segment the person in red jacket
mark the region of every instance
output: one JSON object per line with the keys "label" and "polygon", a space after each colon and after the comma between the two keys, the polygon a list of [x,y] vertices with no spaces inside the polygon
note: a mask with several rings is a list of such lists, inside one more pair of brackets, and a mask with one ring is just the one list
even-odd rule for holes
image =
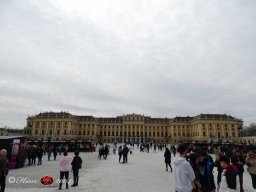
{"label": "person in red jacket", "polygon": [[237,166],[233,165],[230,165],[230,158],[225,155],[223,155],[219,160],[220,164],[223,169],[223,174],[222,172],[221,181],[219,187],[219,192],[239,192],[240,190],[239,183],[238,170]]}

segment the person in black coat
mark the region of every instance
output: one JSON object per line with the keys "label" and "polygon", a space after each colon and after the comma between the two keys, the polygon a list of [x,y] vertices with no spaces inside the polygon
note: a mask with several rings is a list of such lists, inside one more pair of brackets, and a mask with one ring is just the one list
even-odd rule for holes
{"label": "person in black coat", "polygon": [[119,164],[121,159],[121,158],[123,154],[123,150],[121,145],[118,149],[119,160]]}
{"label": "person in black coat", "polygon": [[123,163],[127,163],[128,161],[128,156],[127,158],[129,151],[129,150],[127,146],[125,145],[124,144],[123,151]]}
{"label": "person in black coat", "polygon": [[109,149],[107,143],[104,148],[104,159],[106,160],[109,153]]}
{"label": "person in black coat", "polygon": [[169,149],[168,148],[167,146],[164,154],[166,167],[166,171],[168,171],[168,167],[169,165],[171,171],[172,173],[171,159],[171,153]]}
{"label": "person in black coat", "polygon": [[239,150],[236,150],[234,155],[231,158],[231,163],[236,166],[237,166],[238,170],[239,179],[240,183],[240,192],[241,192],[245,191],[243,189],[243,177],[244,167],[245,163],[246,163],[244,158],[241,154]]}
{"label": "person in black coat", "polygon": [[176,152],[176,147],[174,146],[172,146],[172,149],[171,149],[173,153],[173,154],[175,158]]}
{"label": "person in black coat", "polygon": [[37,150],[36,146],[33,145],[32,152],[32,157],[31,155],[32,161],[32,165],[35,165],[36,163],[36,159],[38,155],[37,154]]}
{"label": "person in black coat", "polygon": [[41,146],[40,148],[39,145],[37,149],[38,153],[37,156],[38,154],[38,165],[41,165],[42,163],[43,150]]}
{"label": "person in black coat", "polygon": [[70,186],[73,187],[78,186],[79,174],[79,169],[81,169],[82,165],[82,160],[80,156],[79,157],[79,153],[77,150],[75,153],[75,157],[73,159],[72,164],[71,162],[72,167],[74,184]]}
{"label": "person in black coat", "polygon": [[202,157],[195,153],[190,153],[189,157],[188,155],[188,160],[190,164],[193,169],[195,176],[195,180],[193,181],[194,185],[194,187],[193,192],[197,191],[201,191],[202,186],[200,182],[200,172],[199,167],[198,165],[200,161],[203,157]]}
{"label": "person in black coat", "polygon": [[100,145],[99,149],[99,153],[98,157],[101,161],[101,157],[104,156],[104,146],[102,145]]}
{"label": "person in black coat", "polygon": [[57,147],[54,147],[53,150],[54,160],[55,162],[58,152]]}
{"label": "person in black coat", "polygon": [[28,146],[27,149],[26,153],[27,152],[28,161],[28,165],[29,167],[32,163],[32,146]]}

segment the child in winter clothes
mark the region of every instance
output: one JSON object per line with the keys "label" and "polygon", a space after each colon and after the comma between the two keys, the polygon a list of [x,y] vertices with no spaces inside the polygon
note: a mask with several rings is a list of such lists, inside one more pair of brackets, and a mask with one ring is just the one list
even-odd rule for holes
{"label": "child in winter clothes", "polygon": [[239,192],[240,190],[239,183],[238,170],[236,166],[232,165],[230,165],[230,161],[229,157],[225,156],[220,157],[219,161],[222,168],[223,168],[223,172],[221,178],[220,186],[218,191],[221,192]]}

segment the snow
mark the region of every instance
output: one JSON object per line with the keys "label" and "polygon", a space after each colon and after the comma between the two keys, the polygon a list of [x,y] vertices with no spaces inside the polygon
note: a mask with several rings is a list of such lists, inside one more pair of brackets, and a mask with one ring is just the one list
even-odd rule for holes
{"label": "snow", "polygon": [[[80,172],[79,186],[74,188],[70,187],[66,190],[64,184],[62,191],[73,191],[108,192],[118,191],[119,192],[134,192],[132,191],[141,192],[172,192],[173,180],[171,171],[165,171],[164,155],[164,151],[158,151],[158,153],[153,153],[152,149],[149,153],[138,152],[140,151],[136,147],[133,151],[133,155],[128,155],[128,164],[122,164],[118,162],[118,155],[114,155],[112,154],[108,156],[107,160],[98,160],[98,153],[80,153],[84,163]],[[48,175],[52,176],[55,182],[59,179],[59,167],[58,165],[60,157],[59,155],[56,161],[47,161],[47,157],[44,156],[42,165],[25,166],[24,168],[14,170],[10,170],[7,180],[6,192],[18,192],[22,191],[31,192],[48,192],[58,191],[58,184],[54,183],[49,187],[45,187],[39,182],[40,178],[43,176]],[[8,182],[9,177],[27,177],[27,179],[38,181],[36,184],[26,183],[18,183],[12,184]],[[253,191],[250,176],[247,171],[245,171],[244,178],[244,186],[245,192],[249,192]],[[214,173],[216,179],[217,170],[215,169]],[[73,176],[70,171],[70,180]],[[69,153],[70,156],[73,156],[73,153]]]}

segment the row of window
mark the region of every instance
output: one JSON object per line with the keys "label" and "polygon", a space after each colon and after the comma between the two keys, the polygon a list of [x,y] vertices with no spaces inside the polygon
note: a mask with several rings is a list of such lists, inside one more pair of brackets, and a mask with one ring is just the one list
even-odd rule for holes
{"label": "row of window", "polygon": [[124,132],[124,135],[121,131],[119,135],[119,132],[112,132],[112,135],[110,131],[106,132],[105,130],[104,132],[100,131],[100,136],[123,136],[127,137],[125,136],[132,137],[130,136],[135,137],[135,136],[138,137],[144,137],[142,136],[148,137],[146,136],[152,137],[150,136],[156,137],[154,136],[160,137],[160,136],[162,137],[167,136],[167,133],[164,134],[163,132],[145,132],[145,133],[144,135],[142,131],[139,135],[139,133],[138,131],[136,135],[135,132]]}
{"label": "row of window", "polygon": [[[127,141],[130,142],[130,141],[134,142],[138,142],[139,143],[145,141],[142,139],[140,140],[139,138],[135,139],[134,137],[134,139],[130,138],[131,139],[128,138],[123,140]],[[116,141],[116,139],[105,139],[105,138],[100,141],[103,141],[105,143],[114,143],[112,142]],[[158,143],[164,143],[167,142],[163,139],[156,139],[155,142]],[[122,142],[122,138],[121,140],[119,140],[117,141]],[[175,141],[176,143],[176,140]]]}
{"label": "row of window", "polygon": [[[105,132],[100,131],[99,135],[102,136],[134,136],[140,137],[147,136],[145,137],[150,136],[148,137],[154,136],[155,138],[155,136],[159,137],[160,136],[162,137],[167,136],[167,133],[165,133],[165,136],[163,132],[152,132],[154,133],[149,132],[148,134],[146,131],[144,135],[142,131],[139,135],[139,133],[138,131],[136,135],[135,132],[117,132],[113,132],[107,131],[109,132],[103,131]],[[86,135],[86,132],[84,131],[78,131],[78,135]],[[71,133],[67,133],[67,130],[64,130],[64,135],[69,134],[76,134],[71,131],[69,132]],[[94,131],[90,132],[91,131],[87,131],[87,135],[94,135]],[[46,130],[42,130],[41,135],[47,134],[49,134],[44,131]],[[37,130],[35,130],[35,135],[38,135],[39,133],[39,131]],[[53,134],[53,130],[50,130],[49,133],[51,135]],[[57,135],[60,135],[60,130],[57,130]]]}
{"label": "row of window", "polygon": [[[202,126],[205,130],[206,125],[208,125],[209,128],[211,128],[215,126],[213,125],[217,125],[214,127],[216,127],[218,128],[222,126],[222,125],[227,129],[229,127],[228,124],[209,124],[202,124]],[[173,128],[177,128],[175,127],[180,128],[187,128],[191,127],[190,125],[176,125],[178,126],[174,125]],[[192,127],[193,128],[198,128],[199,124],[195,124],[197,125],[192,125]],[[233,130],[235,126],[235,125],[233,123],[231,126]]]}
{"label": "row of window", "polygon": [[[125,136],[132,137],[152,137],[150,136],[157,137],[166,137],[167,135],[167,133],[164,134],[163,132],[145,132],[143,135],[143,132],[135,134],[135,132],[117,132],[103,131],[105,132],[100,131],[99,135],[102,136],[118,136],[123,137],[121,136],[127,137]],[[192,134],[188,133],[183,133],[177,132],[179,133],[173,133],[173,136],[176,137],[176,136],[183,137],[195,137],[200,136],[200,133],[198,132],[193,132]],[[94,135],[94,131],[90,132],[91,131],[87,131],[87,133],[84,131],[80,131],[79,130],[78,135]],[[67,130],[64,130],[64,135],[71,134],[77,134],[70,131],[70,133],[67,133]],[[227,137],[228,139],[229,135],[228,132],[225,132],[225,137]],[[221,133],[219,131],[217,134],[219,138],[221,137]],[[206,132],[203,132],[202,135],[203,136],[205,137],[206,136]],[[38,135],[38,130],[36,130],[34,135]],[[50,129],[49,134],[52,135],[53,133],[52,129],[51,131]],[[57,130],[57,135],[60,135],[60,130]],[[235,132],[232,132],[232,137],[235,137]],[[46,134],[45,133],[44,129],[43,131],[42,129],[42,135]],[[210,135],[211,138],[214,135]],[[171,134],[170,136],[172,136]]]}
{"label": "row of window", "polygon": [[[191,137],[189,136],[193,137],[200,136],[200,133],[198,132],[194,132],[190,135],[188,132],[187,134],[183,133],[174,133],[173,135],[174,137],[178,136],[181,137],[179,136],[187,137]],[[225,137],[228,138],[229,136],[228,132],[225,132]],[[217,134],[219,138],[221,137],[221,133],[219,131]],[[206,131],[205,133],[204,131],[202,136],[206,137]],[[232,137],[235,137],[235,132],[232,132]],[[213,137],[213,135],[208,135],[211,137]]]}
{"label": "row of window", "polygon": [[[159,129],[159,128],[163,129],[168,127],[166,126],[151,126],[135,125],[124,125],[119,126],[101,125],[100,128],[116,128],[114,127],[119,128],[144,128],[142,127],[149,128],[147,127],[151,128],[155,128]],[[79,124],[80,129],[81,128],[86,127],[90,128],[90,127],[94,128],[96,126],[93,124]],[[45,128],[47,127],[47,124],[46,123],[42,123],[41,126],[41,128]],[[55,126],[53,123],[50,123],[48,126],[50,128],[54,128]],[[41,124],[37,123],[35,124],[35,128],[39,128]],[[67,122],[64,122],[66,123],[62,126],[65,128],[69,127],[68,126]],[[59,123],[56,125],[57,128],[61,128],[61,123]],[[75,125],[71,124],[73,125],[72,127]]]}
{"label": "row of window", "polygon": [[[149,127],[158,128],[167,128],[167,126],[153,126],[135,125],[125,125],[121,126],[107,125],[101,125],[100,128],[111,128],[118,127],[123,128],[121,127],[128,128],[141,128],[145,127],[145,128]],[[228,125],[228,124],[202,124],[203,128],[207,127],[205,126],[208,125],[211,129],[211,127],[215,127],[213,126],[216,125],[217,128],[222,127],[219,125],[223,125],[226,128],[230,127]],[[173,128],[188,128],[191,126],[189,125],[173,125]],[[93,127],[94,129],[95,125],[93,124],[79,124],[79,127]],[[47,127],[54,128],[55,124],[55,122],[50,122]],[[61,122],[56,122],[56,127],[59,128],[61,127]],[[46,124],[48,123],[44,122],[41,124],[42,128],[44,128],[48,125]],[[38,122],[36,122],[35,126],[37,129],[40,125],[40,123]],[[63,126],[66,127],[68,126],[68,122],[63,122]],[[197,125],[192,125],[193,128],[197,128],[198,127],[198,123]],[[234,130],[235,125],[233,124],[231,126]],[[72,125],[75,125],[73,122]]]}
{"label": "row of window", "polygon": [[113,126],[109,125],[101,125],[100,128],[116,128],[114,127],[119,128],[144,128],[142,127],[148,128],[152,127],[153,128],[158,128],[156,129],[161,128],[163,129],[168,127],[166,126],[151,126],[137,125],[125,125],[115,126],[111,125]]}

